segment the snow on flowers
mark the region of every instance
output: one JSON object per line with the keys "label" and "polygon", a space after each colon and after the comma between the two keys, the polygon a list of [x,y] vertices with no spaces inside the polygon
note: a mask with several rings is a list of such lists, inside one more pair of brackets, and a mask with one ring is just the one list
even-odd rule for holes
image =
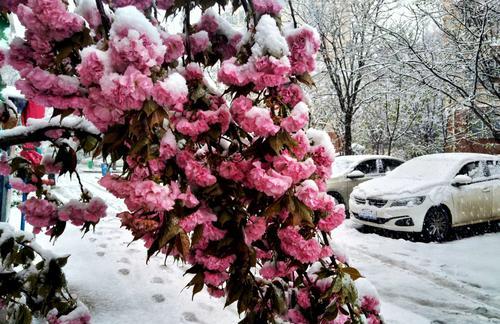
{"label": "snow on flowers", "polygon": [[[298,323],[330,322],[328,309],[348,303],[352,317],[364,313],[377,319],[378,310],[373,299],[355,301],[354,285],[349,275],[340,270],[349,266],[336,259],[326,236],[344,220],[344,210],[324,191],[335,154],[328,134],[317,130],[303,131],[309,121],[308,101],[300,86],[305,74],[313,72],[319,45],[317,33],[311,27],[285,28],[278,17],[284,3],[279,0],[254,0],[248,31],[235,28],[212,8],[205,10],[197,23],[188,27],[187,34],[169,34],[160,21],[143,12],[155,5],[167,10],[184,8],[174,1],[116,0],[104,9],[111,23],[109,33],[103,27],[102,16],[97,17],[93,0],[82,2],[77,10],[83,17],[69,12],[61,0],[27,0],[32,7],[21,5],[15,8],[27,30],[27,38],[12,42],[8,62],[20,71],[22,78],[17,85],[27,97],[66,112],[85,116],[103,133],[95,145],[85,135],[73,133],[79,148],[89,153],[96,152],[113,161],[124,160],[123,174],[104,176],[99,183],[115,196],[124,200],[128,210],[119,214],[123,226],[131,231],[135,240],[143,240],[150,256],[161,253],[189,263],[194,294],[205,287],[212,296],[227,298],[228,304],[238,300],[238,309],[248,317],[264,322],[279,318]],[[32,197],[21,206],[36,231],[46,227],[48,234],[58,235],[59,224],[67,222],[86,228],[97,223],[106,213],[105,203],[82,190],[82,200],[63,204],[51,198],[49,191],[37,190],[37,197]],[[56,160],[44,159],[46,171],[77,172],[71,162],[59,156]],[[70,27],[61,31],[59,22],[46,19],[45,5]],[[62,39],[66,39],[75,48],[56,57]],[[219,90],[207,73],[207,69],[215,69]],[[71,146],[57,147],[71,156],[77,152]],[[33,191],[29,185],[16,183],[21,190]],[[2,160],[1,172],[10,171]],[[36,22],[44,28],[36,30]],[[45,39],[42,31],[50,34]],[[33,166],[32,172],[41,172]]]}

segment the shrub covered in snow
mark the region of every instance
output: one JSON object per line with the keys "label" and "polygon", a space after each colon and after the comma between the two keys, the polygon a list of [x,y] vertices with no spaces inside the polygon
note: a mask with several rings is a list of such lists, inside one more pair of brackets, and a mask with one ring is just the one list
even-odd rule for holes
{"label": "shrub covered in snow", "polygon": [[[284,27],[279,16],[283,1],[268,0],[232,2],[235,7],[242,5],[249,16],[247,32],[237,31],[208,5],[215,1],[198,2],[204,11],[199,23],[191,25],[187,14],[185,35],[169,35],[152,12],[153,1],[112,1],[109,8],[99,0],[82,2],[76,13],[70,13],[62,0],[27,0],[10,6],[27,29],[25,39],[14,39],[6,61],[19,70],[22,78],[16,85],[28,98],[54,108],[54,115],[78,115],[87,119],[103,134],[97,135],[93,128],[64,124],[63,117],[57,134],[54,125],[0,136],[0,145],[43,140],[50,141],[57,151],[54,158],[37,161],[18,156],[2,167],[28,182],[18,187],[36,194],[20,206],[37,232],[42,230],[53,237],[62,235],[67,220],[87,231],[107,213],[105,203],[82,188],[81,200],[61,204],[40,181],[46,171],[58,165],[61,173],[76,173],[76,150],[125,161],[122,175],[106,175],[99,183],[125,203],[129,210],[119,214],[123,226],[148,247],[148,258],[159,253],[187,262],[192,279],[188,284],[195,294],[205,287],[212,296],[225,299],[227,305],[235,302],[246,323],[274,322],[279,319],[297,323],[332,323],[359,322],[367,318],[374,324],[380,319],[374,301],[358,300],[354,283],[361,275],[336,257],[328,242],[329,233],[343,221],[344,212],[325,191],[334,156],[333,147],[326,133],[316,130],[304,131],[310,115],[299,83],[309,83],[319,45],[317,33],[310,27]],[[40,310],[49,320],[65,322],[79,308],[62,308]],[[169,14],[194,9],[177,1],[157,1]],[[225,92],[215,88],[205,69],[219,67],[217,77]],[[2,293],[3,303],[11,303]]]}

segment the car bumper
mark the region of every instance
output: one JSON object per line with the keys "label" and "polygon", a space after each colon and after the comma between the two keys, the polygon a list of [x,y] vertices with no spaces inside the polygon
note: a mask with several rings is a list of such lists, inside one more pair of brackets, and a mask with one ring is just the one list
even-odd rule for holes
{"label": "car bumper", "polygon": [[[352,220],[355,224],[375,227],[394,231],[413,232],[421,232],[423,227],[424,218],[430,206],[427,206],[427,199],[421,204],[417,206],[407,207],[389,207],[385,206],[381,207],[374,206],[367,204],[358,204],[352,197],[349,201],[350,208],[349,212]],[[367,214],[371,216],[366,217]]]}

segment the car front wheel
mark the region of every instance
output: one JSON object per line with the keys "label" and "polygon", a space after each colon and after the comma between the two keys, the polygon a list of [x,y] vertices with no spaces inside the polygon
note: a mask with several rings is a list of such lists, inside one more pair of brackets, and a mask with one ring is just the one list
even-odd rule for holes
{"label": "car front wheel", "polygon": [[449,216],[447,210],[443,207],[432,207],[427,213],[424,221],[423,228],[422,232],[425,239],[431,241],[442,242],[446,240],[449,236],[451,228],[451,224]]}

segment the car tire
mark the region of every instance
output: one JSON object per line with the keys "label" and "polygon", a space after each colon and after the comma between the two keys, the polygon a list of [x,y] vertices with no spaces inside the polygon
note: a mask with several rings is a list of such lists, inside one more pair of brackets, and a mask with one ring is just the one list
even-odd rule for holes
{"label": "car tire", "polygon": [[442,205],[437,207],[433,207],[429,209],[425,217],[422,232],[424,239],[428,241],[443,242],[447,240],[449,236],[451,229],[451,223],[448,211]]}

